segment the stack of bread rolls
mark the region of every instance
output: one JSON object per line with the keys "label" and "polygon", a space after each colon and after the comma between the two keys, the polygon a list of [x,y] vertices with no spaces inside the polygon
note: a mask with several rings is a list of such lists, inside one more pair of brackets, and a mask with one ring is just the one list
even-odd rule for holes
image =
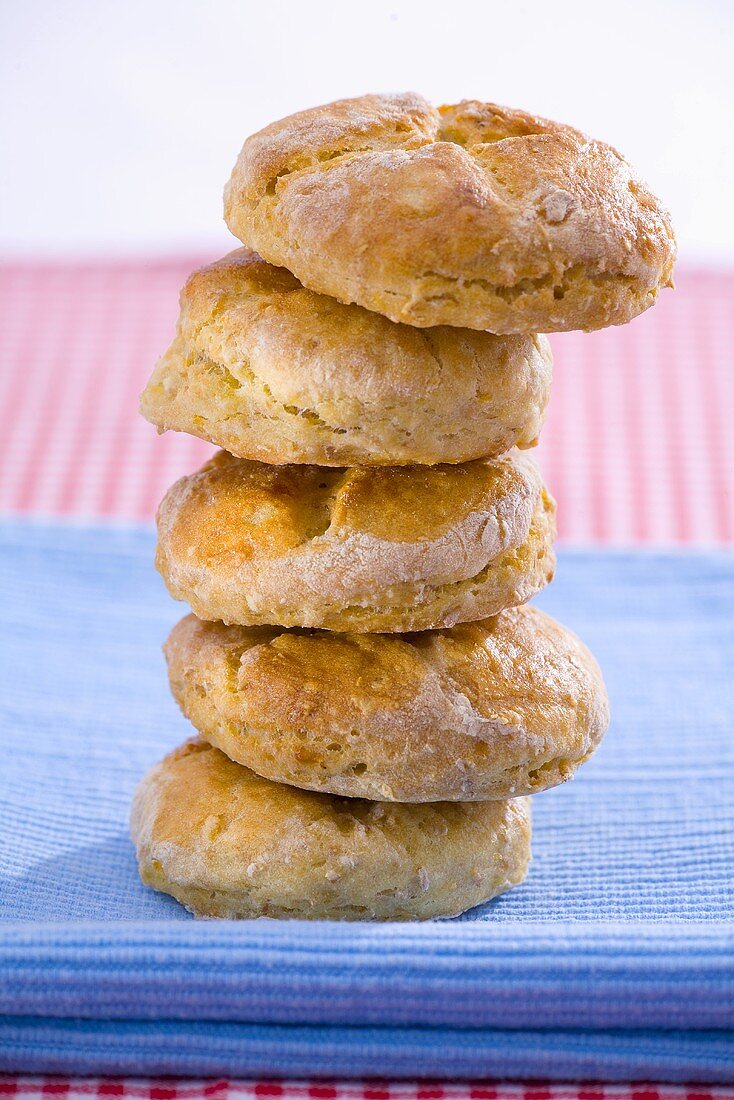
{"label": "stack of bread rolls", "polygon": [[609,723],[608,700],[597,662],[573,633],[526,602],[554,576],[554,503],[526,450],[536,444],[549,395],[552,359],[545,333],[625,323],[653,304],[660,288],[670,285],[675,246],[668,214],[615,150],[572,129],[518,111],[472,101],[437,110],[416,94],[367,96],[306,111],[269,126],[246,141],[225,192],[225,220],[245,246],[191,276],[183,290],[177,336],[157,366],[142,398],[142,412],[158,429],[190,432],[223,448],[206,466],[172,486],[159,508],[157,565],[171,592],[194,610],[175,627],[165,647],[173,695],[199,734],[156,766],[137,788],[131,822],[143,879],[201,916],[404,920],[456,915],[522,882],[530,859],[530,795],[565,781],[596,749]]}

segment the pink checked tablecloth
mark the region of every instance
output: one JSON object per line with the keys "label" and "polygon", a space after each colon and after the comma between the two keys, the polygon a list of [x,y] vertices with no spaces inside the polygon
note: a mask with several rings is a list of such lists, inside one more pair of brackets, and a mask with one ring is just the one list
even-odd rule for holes
{"label": "pink checked tablecloth", "polygon": [[[538,456],[559,504],[559,541],[578,545],[725,546],[734,544],[734,375],[734,272],[682,271],[675,294],[665,293],[657,307],[629,326],[588,335],[576,333],[553,337],[556,365],[552,403]],[[181,434],[161,437],[137,415],[137,400],[155,359],[170,339],[176,318],[178,289],[197,259],[175,261],[61,264],[6,264],[0,268],[0,402],[3,411],[0,438],[0,511],[9,515],[148,521],[166,488],[177,476],[194,468],[212,451],[209,445]],[[734,1089],[650,1085],[548,1085],[270,1081],[175,1081],[0,1077],[0,1097],[128,1097],[137,1100],[187,1100],[203,1096],[228,1100],[273,1097],[324,1100],[732,1100]]]}
{"label": "pink checked tablecloth", "polygon": [[0,1097],[17,1097],[21,1100],[107,1100],[114,1097],[128,1100],[732,1100],[734,1087],[686,1087],[670,1085],[633,1084],[627,1085],[522,1085],[505,1082],[496,1084],[392,1083],[382,1081],[354,1082],[260,1081],[119,1079],[28,1077],[22,1078],[0,1078]]}
{"label": "pink checked tablecloth", "polygon": [[[559,539],[567,544],[725,545],[734,542],[734,392],[734,272],[683,271],[676,293],[664,292],[657,306],[628,326],[590,334],[574,333],[552,337],[556,363],[552,400],[538,455],[558,503]],[[0,402],[4,411],[0,451],[0,511],[25,515],[150,520],[163,493],[175,478],[197,466],[213,448],[181,433],[161,437],[137,415],[137,400],[154,362],[172,336],[177,313],[177,292],[196,259],[172,262],[60,265],[6,265],[0,269]]]}

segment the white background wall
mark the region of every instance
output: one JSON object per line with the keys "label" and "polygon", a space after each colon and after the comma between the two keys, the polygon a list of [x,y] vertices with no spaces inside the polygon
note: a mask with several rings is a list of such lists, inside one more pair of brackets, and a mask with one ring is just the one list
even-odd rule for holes
{"label": "white background wall", "polygon": [[367,91],[413,89],[443,103],[464,97],[491,99],[569,122],[620,147],[672,209],[684,256],[694,260],[734,261],[734,219],[730,197],[734,179],[732,43],[734,39],[733,0],[534,0],[530,2],[381,0],[280,2],[269,0],[4,0],[0,8],[0,253],[40,255],[149,252],[224,251],[231,242],[221,222],[221,190],[244,137],[267,122],[305,106]]}

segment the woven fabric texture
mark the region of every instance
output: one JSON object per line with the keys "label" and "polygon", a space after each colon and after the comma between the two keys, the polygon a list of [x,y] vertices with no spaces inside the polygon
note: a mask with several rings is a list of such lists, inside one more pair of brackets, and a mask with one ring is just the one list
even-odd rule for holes
{"label": "woven fabric texture", "polygon": [[[535,860],[527,884],[453,922],[381,927],[296,923],[195,924],[173,900],[142,888],[137,878],[126,822],[132,786],[148,766],[189,732],[168,694],[159,647],[178,612],[151,567],[152,531],[8,523],[0,541],[8,658],[0,669],[6,768],[0,828],[2,943],[0,954],[0,1067],[51,1070],[72,1069],[195,1073],[264,1072],[369,1073],[377,1055],[385,1073],[441,1075],[528,1074],[723,1080],[734,1071],[733,994],[734,743],[731,738],[734,566],[728,553],[563,552],[557,581],[538,601],[585,637],[605,669],[615,717],[606,742],[574,783],[535,798]],[[435,1058],[422,1048],[429,1041],[438,1043]]]}
{"label": "woven fabric texture", "polygon": [[[0,512],[13,518],[0,529],[0,596],[3,609],[0,678],[0,1070],[49,1073],[134,1074],[135,1078],[0,1077],[0,1096],[116,1096],[147,1100],[270,1096],[319,1100],[732,1100],[734,1073],[734,776],[732,668],[734,563],[729,553],[680,550],[734,546],[734,393],[734,273],[684,271],[656,308],[625,328],[552,337],[556,362],[553,398],[538,457],[558,501],[560,545],[593,548],[561,553],[557,582],[537,601],[580,632],[601,660],[612,696],[613,723],[602,749],[571,785],[535,798],[535,861],[525,886],[457,921],[407,926],[194,923],[174,902],[140,887],[125,824],[132,786],[150,763],[189,732],[168,696],[160,644],[179,614],[152,569],[152,532],[128,522],[149,521],[167,485],[211,454],[208,444],[172,432],[161,438],[137,416],[137,396],[174,330],[177,290],[197,260],[168,263],[0,264],[0,400],[5,426],[0,442]],[[540,1079],[543,1085],[456,1084],[460,1077]],[[654,1079],[718,1085],[613,1085],[611,1081]],[[217,1075],[210,1081],[140,1078],[140,1074]],[[548,1083],[565,1077],[603,1083],[565,1086]]]}

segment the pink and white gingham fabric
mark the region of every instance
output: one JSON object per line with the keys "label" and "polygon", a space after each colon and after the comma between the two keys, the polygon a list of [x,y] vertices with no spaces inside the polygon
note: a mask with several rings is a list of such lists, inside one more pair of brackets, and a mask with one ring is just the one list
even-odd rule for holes
{"label": "pink and white gingham fabric", "polygon": [[551,1085],[479,1084],[416,1083],[360,1082],[259,1081],[115,1079],[36,1077],[0,1078],[0,1098],[17,1097],[21,1100],[107,1100],[114,1097],[123,1100],[734,1100],[734,1087],[694,1087],[640,1084],[632,1085]]}
{"label": "pink and white gingham fabric", "polygon": [[[658,306],[626,327],[589,334],[571,333],[552,337],[556,366],[549,416],[537,455],[559,504],[559,540],[574,544],[731,545],[734,541],[734,384],[734,273],[683,271],[677,293],[663,292]],[[121,520],[150,520],[164,491],[176,477],[195,468],[213,450],[206,443],[174,432],[161,437],[137,415],[137,400],[156,359],[174,335],[178,290],[197,260],[145,263],[0,266],[0,397],[3,431],[0,441],[0,511],[17,514]]]}
{"label": "pink and white gingham fabric", "polygon": [[[734,272],[683,271],[676,294],[664,293],[657,307],[627,327],[590,334],[573,333],[552,337],[556,366],[550,410],[538,456],[559,506],[559,541],[577,544],[672,546],[734,546]],[[173,432],[161,438],[137,414],[138,395],[175,329],[178,290],[197,259],[153,263],[7,264],[0,266],[0,512],[22,516],[112,521],[149,521],[170,482],[199,465],[213,450],[204,442]],[[621,1085],[471,1083],[251,1081],[173,1081],[0,1076],[0,1098],[88,1100],[117,1097],[127,1100],[481,1100],[734,1100],[734,1088]]]}

